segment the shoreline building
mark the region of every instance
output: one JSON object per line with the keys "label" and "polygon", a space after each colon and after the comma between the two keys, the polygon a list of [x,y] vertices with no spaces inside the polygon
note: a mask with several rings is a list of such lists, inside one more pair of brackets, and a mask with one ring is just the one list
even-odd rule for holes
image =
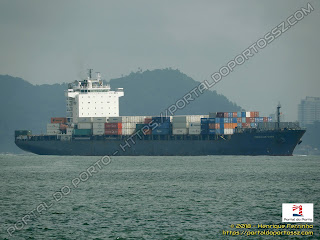
{"label": "shoreline building", "polygon": [[320,97],[311,97],[307,96],[306,99],[302,99],[299,105],[298,106],[298,122],[299,120],[301,126],[304,127],[309,124],[313,124],[316,121],[320,121]]}

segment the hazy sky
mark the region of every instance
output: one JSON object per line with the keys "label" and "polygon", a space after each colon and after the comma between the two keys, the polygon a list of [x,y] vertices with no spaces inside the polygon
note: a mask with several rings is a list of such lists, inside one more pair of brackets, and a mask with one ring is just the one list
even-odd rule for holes
{"label": "hazy sky", "polygon": [[[181,71],[198,81],[209,79],[211,75],[299,9],[307,7],[307,1],[289,0],[285,1],[271,0],[259,1],[253,0],[211,1],[121,1],[43,0],[0,0],[0,29],[1,33],[0,52],[0,73],[21,77],[34,84],[70,82],[84,75],[89,67],[101,72],[104,79],[116,78],[134,71],[170,67]],[[297,120],[297,105],[304,96],[320,96],[320,50],[319,46],[320,32],[320,1],[309,1],[314,8],[312,12],[248,61],[216,85],[215,89],[248,110],[260,110],[264,115],[272,113],[280,100],[287,120]]]}

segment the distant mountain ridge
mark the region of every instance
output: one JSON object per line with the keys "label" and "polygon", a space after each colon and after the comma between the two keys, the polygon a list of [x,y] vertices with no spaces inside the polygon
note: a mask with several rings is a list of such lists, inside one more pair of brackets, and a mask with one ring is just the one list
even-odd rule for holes
{"label": "distant mountain ridge", "polygon": [[[27,129],[31,130],[36,134],[46,133],[46,125],[52,117],[66,116],[66,105],[64,92],[67,88],[67,84],[39,85],[33,85],[23,79],[14,77],[7,75],[0,75],[0,82],[2,86],[2,93],[0,97],[1,102],[0,107],[1,114],[0,123],[0,152],[8,152],[15,153],[22,152],[14,145],[14,130],[19,129]],[[132,73],[127,76],[110,80],[110,84],[112,89],[120,87],[124,88],[125,96],[120,98],[120,115],[124,116],[129,115],[158,115],[184,95],[191,90],[196,87],[199,83],[178,70],[166,69]],[[183,109],[177,111],[175,114],[208,114],[208,112],[225,111],[241,111],[240,107],[215,91],[206,91]]]}

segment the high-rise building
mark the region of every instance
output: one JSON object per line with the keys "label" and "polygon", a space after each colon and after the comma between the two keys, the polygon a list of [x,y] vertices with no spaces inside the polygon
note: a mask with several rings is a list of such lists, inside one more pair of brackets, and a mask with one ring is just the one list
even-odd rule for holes
{"label": "high-rise building", "polygon": [[301,100],[301,102],[298,106],[298,122],[299,120],[301,126],[304,127],[308,124],[312,124],[316,121],[320,121],[320,97],[306,97],[306,99]]}

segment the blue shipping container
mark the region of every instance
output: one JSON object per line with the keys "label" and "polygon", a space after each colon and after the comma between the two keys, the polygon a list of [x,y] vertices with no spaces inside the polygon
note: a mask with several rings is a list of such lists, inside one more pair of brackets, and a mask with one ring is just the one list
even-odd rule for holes
{"label": "blue shipping container", "polygon": [[208,132],[208,134],[216,134],[215,129],[209,129]]}
{"label": "blue shipping container", "polygon": [[201,123],[207,123],[208,122],[208,118],[201,118]]}
{"label": "blue shipping container", "polygon": [[237,123],[237,128],[242,128],[242,123]]}
{"label": "blue shipping container", "polygon": [[216,129],[215,133],[218,134],[223,134],[223,129]]}
{"label": "blue shipping container", "polygon": [[252,128],[256,128],[257,127],[257,123],[250,123],[250,125]]}
{"label": "blue shipping container", "polygon": [[170,122],[170,117],[152,117],[152,119],[154,122],[159,123]]}
{"label": "blue shipping container", "polygon": [[170,122],[163,122],[165,123],[160,123],[157,128],[157,129],[170,128]]}
{"label": "blue shipping container", "polygon": [[157,129],[153,129],[152,132],[153,135],[168,135],[170,133],[170,129],[166,128],[161,128],[163,129],[155,128]]}
{"label": "blue shipping container", "polygon": [[229,118],[232,118],[233,116],[233,112],[229,112],[228,115]]}
{"label": "blue shipping container", "polygon": [[216,123],[220,123],[221,118],[216,118]]}
{"label": "blue shipping container", "polygon": [[241,112],[237,112],[237,116],[238,118],[242,117],[242,113]]}
{"label": "blue shipping container", "polygon": [[268,117],[268,122],[272,122],[272,117]]}
{"label": "blue shipping container", "polygon": [[208,134],[208,129],[201,129],[201,134]]}
{"label": "blue shipping container", "polygon": [[208,129],[208,123],[201,123],[201,129]]}
{"label": "blue shipping container", "polygon": [[242,117],[242,123],[246,123],[246,117]]}
{"label": "blue shipping container", "polygon": [[245,117],[244,118],[246,117],[246,112],[241,112],[241,117]]}
{"label": "blue shipping container", "polygon": [[208,118],[208,123],[216,123],[216,119],[214,118]]}
{"label": "blue shipping container", "polygon": [[224,118],[224,123],[228,123],[228,118]]}
{"label": "blue shipping container", "polygon": [[237,123],[237,118],[232,118],[232,123]]}
{"label": "blue shipping container", "polygon": [[232,123],[233,119],[232,121],[232,118],[228,118],[228,123]]}
{"label": "blue shipping container", "polygon": [[220,129],[224,129],[224,123],[220,123]]}

